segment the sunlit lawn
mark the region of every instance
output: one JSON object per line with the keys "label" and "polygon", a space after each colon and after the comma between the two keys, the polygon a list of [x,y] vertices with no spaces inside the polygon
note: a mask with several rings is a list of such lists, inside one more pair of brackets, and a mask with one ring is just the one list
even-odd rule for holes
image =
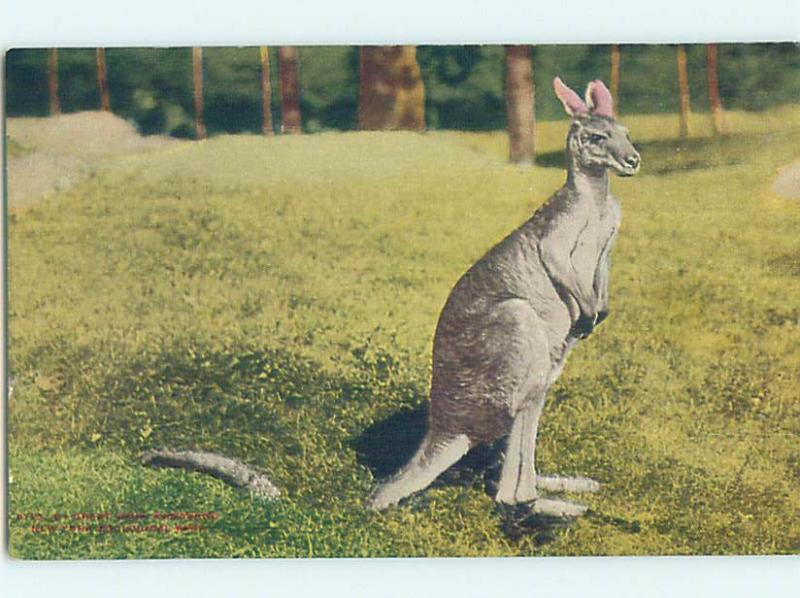
{"label": "sunlit lawn", "polygon": [[[800,551],[800,204],[770,196],[769,184],[779,167],[799,156],[800,108],[785,108],[762,114],[730,114],[733,136],[709,138],[707,115],[694,115],[694,138],[678,143],[676,116],[624,118],[642,149],[643,171],[636,178],[613,181],[624,208],[624,222],[614,258],[611,317],[574,355],[544,410],[538,456],[542,471],[595,476],[606,484],[598,495],[586,498],[594,514],[556,531],[546,544],[537,533],[509,533],[507,516],[496,509],[479,476],[452,479],[383,514],[362,508],[375,480],[360,447],[370,427],[427,401],[432,333],[449,288],[472,262],[522,221],[564,181],[559,158],[568,122],[539,124],[540,165],[525,170],[506,164],[504,133],[328,133],[298,137],[225,136],[107,160],[94,178],[10,218],[10,367],[18,380],[10,403],[11,551],[23,558],[121,558],[125,557],[780,553]],[[260,503],[204,475],[142,468],[136,459],[144,449],[161,446],[208,448],[266,468],[285,496],[275,503]],[[152,512],[218,512],[201,532],[34,532],[20,515]]]}

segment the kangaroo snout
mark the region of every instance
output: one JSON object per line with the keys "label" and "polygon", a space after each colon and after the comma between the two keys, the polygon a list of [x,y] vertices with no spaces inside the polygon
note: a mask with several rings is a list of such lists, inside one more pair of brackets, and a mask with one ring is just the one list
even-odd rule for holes
{"label": "kangaroo snout", "polygon": [[634,169],[638,169],[640,162],[640,158],[638,154],[634,154],[626,157],[624,160],[625,165],[629,166]]}
{"label": "kangaroo snout", "polygon": [[639,153],[634,153],[626,156],[623,160],[623,164],[626,170],[623,174],[629,176],[634,175],[639,169],[641,160]]}
{"label": "kangaroo snout", "polygon": [[627,154],[616,160],[619,166],[615,168],[619,175],[624,176],[632,176],[638,172],[641,162],[640,156],[637,152]]}

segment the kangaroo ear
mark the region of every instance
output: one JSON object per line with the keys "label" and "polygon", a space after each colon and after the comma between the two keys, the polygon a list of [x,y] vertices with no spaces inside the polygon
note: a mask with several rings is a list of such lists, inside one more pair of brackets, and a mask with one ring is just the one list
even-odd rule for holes
{"label": "kangaroo ear", "polygon": [[557,96],[564,106],[566,113],[572,116],[579,116],[588,114],[589,110],[588,106],[584,102],[576,92],[571,89],[557,76],[554,80],[554,89]]}
{"label": "kangaroo ear", "polygon": [[587,104],[593,113],[611,118],[614,118],[613,105],[613,98],[609,90],[601,80],[594,80],[588,84],[585,95]]}

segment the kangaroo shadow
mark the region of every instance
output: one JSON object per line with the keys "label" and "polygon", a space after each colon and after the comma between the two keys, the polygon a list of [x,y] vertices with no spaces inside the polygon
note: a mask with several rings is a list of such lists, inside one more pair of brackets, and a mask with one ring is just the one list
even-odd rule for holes
{"label": "kangaroo shadow", "polygon": [[565,150],[561,149],[560,150],[548,152],[538,153],[535,157],[535,164],[547,168],[556,168],[562,170],[566,169],[568,165]]}
{"label": "kangaroo shadow", "polygon": [[[428,404],[413,408],[404,408],[381,421],[376,422],[352,442],[358,462],[369,469],[376,479],[382,480],[394,474],[409,461],[421,444],[427,430],[428,420]],[[491,496],[496,495],[506,441],[502,439],[489,446],[478,446],[471,449],[464,457],[438,477],[429,488],[457,485],[482,490]],[[501,528],[508,538],[515,541],[531,536],[537,545],[543,545],[556,539],[558,532],[569,526],[572,521],[533,513],[529,505],[508,505],[496,504],[495,508],[501,520]]]}
{"label": "kangaroo shadow", "polygon": [[[354,440],[353,445],[359,463],[368,468],[376,479],[384,479],[394,474],[410,460],[421,444],[427,430],[429,409],[427,404],[413,408],[405,408],[400,410],[383,420],[375,423]],[[503,442],[491,447],[474,447],[457,463],[440,475],[431,487],[454,485],[472,486],[486,484],[488,490],[498,481],[503,447]]]}

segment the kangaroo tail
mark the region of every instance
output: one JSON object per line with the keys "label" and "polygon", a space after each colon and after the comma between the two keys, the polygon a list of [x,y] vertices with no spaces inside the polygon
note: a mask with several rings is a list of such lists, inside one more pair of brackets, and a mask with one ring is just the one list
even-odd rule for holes
{"label": "kangaroo tail", "polygon": [[153,450],[143,454],[141,460],[143,464],[155,467],[169,467],[180,468],[207,474],[217,478],[235,487],[249,490],[256,497],[267,500],[275,499],[280,495],[280,491],[271,482],[264,471],[228,457],[214,453],[202,451],[180,450]]}
{"label": "kangaroo tail", "polygon": [[470,447],[470,442],[467,436],[463,434],[443,439],[435,438],[429,433],[412,459],[394,476],[378,487],[368,503],[369,508],[376,510],[381,510],[397,504],[402,499],[429,486],[437,477],[466,454]]}

